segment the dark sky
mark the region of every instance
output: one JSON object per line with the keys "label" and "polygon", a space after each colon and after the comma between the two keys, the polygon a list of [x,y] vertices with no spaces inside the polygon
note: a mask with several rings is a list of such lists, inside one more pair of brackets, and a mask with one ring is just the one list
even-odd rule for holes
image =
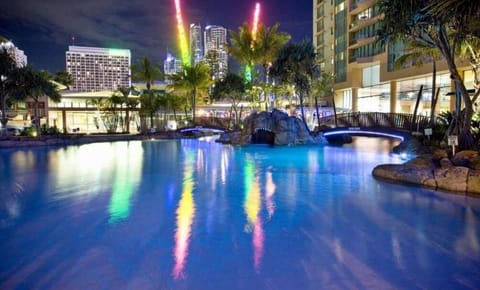
{"label": "dark sky", "polygon": [[[132,63],[144,56],[159,62],[164,58],[167,49],[172,52],[177,53],[175,7],[173,0],[26,0],[0,0],[0,35],[10,40],[27,54],[29,64],[38,69],[47,69],[53,72],[65,69],[65,52],[72,43],[72,36],[75,36],[75,45],[104,47],[127,48],[132,51]],[[194,22],[199,22],[204,26],[210,24],[220,25],[237,31],[244,21],[250,22],[256,1],[232,0],[181,0],[186,31],[188,35],[188,24]],[[260,2],[262,6],[260,21],[270,27],[276,22],[280,23],[280,31],[290,33],[294,42],[312,38],[312,1],[304,0],[265,0]]]}

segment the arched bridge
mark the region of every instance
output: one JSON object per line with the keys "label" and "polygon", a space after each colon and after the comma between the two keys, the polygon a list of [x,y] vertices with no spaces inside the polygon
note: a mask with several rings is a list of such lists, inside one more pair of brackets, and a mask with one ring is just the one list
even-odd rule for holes
{"label": "arched bridge", "polygon": [[414,116],[413,114],[397,113],[369,112],[352,112],[350,113],[338,114],[336,124],[333,116],[320,118],[320,125],[328,126],[330,128],[319,129],[327,139],[337,137],[345,134],[349,135],[366,136],[374,136],[394,138],[402,140],[410,136],[412,132],[419,132],[423,133],[425,128],[428,128],[430,119],[425,116]]}
{"label": "arched bridge", "polygon": [[201,132],[220,133],[224,133],[226,130],[222,128],[217,127],[215,128],[211,127],[195,126],[191,126],[189,127],[183,127],[178,129],[177,131],[181,133],[197,132]]}

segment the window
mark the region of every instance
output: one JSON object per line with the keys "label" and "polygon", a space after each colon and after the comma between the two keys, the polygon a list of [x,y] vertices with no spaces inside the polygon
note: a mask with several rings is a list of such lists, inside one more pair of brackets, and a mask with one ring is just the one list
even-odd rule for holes
{"label": "window", "polygon": [[380,65],[374,65],[376,66],[367,67],[362,70],[362,86],[366,87],[367,86],[371,86],[376,85],[380,83]]}

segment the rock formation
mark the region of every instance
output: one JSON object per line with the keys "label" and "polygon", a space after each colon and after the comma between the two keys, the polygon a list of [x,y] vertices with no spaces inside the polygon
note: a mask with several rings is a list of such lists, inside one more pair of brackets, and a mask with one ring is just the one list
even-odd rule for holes
{"label": "rock formation", "polygon": [[387,164],[376,166],[373,171],[373,176],[394,181],[416,184],[436,189],[440,189],[452,191],[480,194],[480,158],[477,151],[463,151],[459,152],[450,160],[445,150],[436,150],[431,154],[420,155],[413,159],[403,164]]}
{"label": "rock formation", "polygon": [[217,142],[228,144],[241,145],[255,143],[256,139],[258,133],[268,137],[266,143],[270,143],[273,145],[288,145],[311,144],[326,144],[327,142],[324,137],[320,135],[316,136],[312,136],[301,119],[294,117],[288,116],[288,114],[279,110],[274,110],[270,112],[263,111],[259,113],[254,112],[244,120],[244,125],[242,131],[228,132],[221,135]]}

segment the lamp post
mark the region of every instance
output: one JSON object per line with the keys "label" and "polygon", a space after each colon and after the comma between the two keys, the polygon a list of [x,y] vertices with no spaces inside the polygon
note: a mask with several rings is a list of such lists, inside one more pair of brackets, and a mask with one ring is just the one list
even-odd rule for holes
{"label": "lamp post", "polygon": [[6,130],[7,119],[6,112],[6,96],[5,83],[7,79],[8,78],[4,75],[0,75],[1,87],[0,97],[1,99],[2,104],[1,110],[2,108],[1,114],[2,112],[1,123],[2,127],[2,131]]}

